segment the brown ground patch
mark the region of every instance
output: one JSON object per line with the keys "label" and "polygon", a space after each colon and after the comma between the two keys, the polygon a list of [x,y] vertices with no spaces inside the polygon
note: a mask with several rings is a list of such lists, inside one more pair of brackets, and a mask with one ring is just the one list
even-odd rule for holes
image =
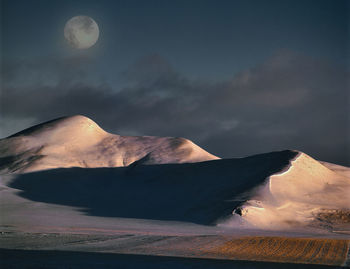
{"label": "brown ground patch", "polygon": [[344,264],[349,248],[349,244],[350,240],[326,239],[304,238],[267,237],[244,237],[230,240],[219,246],[211,249],[208,251],[208,255],[213,255],[219,257],[228,259],[247,260],[278,262],[299,263],[319,264],[330,265],[340,265]]}
{"label": "brown ground patch", "polygon": [[316,215],[316,218],[320,221],[327,222],[331,224],[333,223],[337,224],[339,223],[350,224],[350,210],[346,209],[334,209],[332,210],[323,210]]}

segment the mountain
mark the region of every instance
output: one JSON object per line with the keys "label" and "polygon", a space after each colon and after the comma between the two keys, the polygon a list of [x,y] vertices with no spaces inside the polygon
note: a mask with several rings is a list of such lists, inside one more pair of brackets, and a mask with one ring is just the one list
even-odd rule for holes
{"label": "mountain", "polygon": [[[8,188],[21,191],[17,195],[32,201],[48,204],[55,204],[79,208],[88,216],[180,221],[232,227],[250,227],[270,230],[303,229],[350,232],[350,168],[318,161],[300,151],[286,150],[255,155],[243,158],[222,159],[210,154],[185,138],[157,137],[136,137],[115,135],[107,133],[91,120],[82,115],[54,120],[25,130],[0,141],[0,164],[2,174],[9,174],[0,178],[5,193]],[[7,206],[3,211],[11,209],[8,214],[3,214],[4,219],[11,218],[14,206]],[[6,225],[14,224],[10,220]]]}
{"label": "mountain", "polygon": [[145,164],[180,163],[197,162],[217,159],[219,158],[207,152],[189,140],[184,138],[144,136],[122,136],[108,133],[102,129],[93,121],[86,117],[78,115],[79,116],[65,117],[50,121],[30,128],[0,140],[0,172],[4,173],[13,172],[29,172],[47,169],[67,167],[116,167],[127,166],[134,163]]}

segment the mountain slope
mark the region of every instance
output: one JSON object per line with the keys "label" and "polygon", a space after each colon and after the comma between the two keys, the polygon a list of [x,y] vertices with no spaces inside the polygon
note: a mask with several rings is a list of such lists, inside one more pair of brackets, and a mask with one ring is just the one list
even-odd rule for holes
{"label": "mountain slope", "polygon": [[83,116],[72,116],[50,121],[30,128],[4,139],[0,139],[0,170],[2,173],[17,172],[28,172],[54,168],[73,167],[116,167],[127,166],[135,162],[145,164],[178,163],[196,162],[217,159],[219,158],[202,149],[189,140],[182,138],[165,137],[143,136],[123,136],[111,134],[106,132],[90,119]]}
{"label": "mountain slope", "polygon": [[9,184],[10,187],[21,191],[19,195],[34,201],[80,207],[85,214],[94,216],[115,217],[143,219],[182,221],[204,224],[215,223],[219,218],[231,216],[234,209],[243,203],[254,194],[253,190],[265,182],[268,177],[283,170],[298,153],[291,151],[282,151],[235,159],[225,159],[193,163],[144,165],[110,168],[62,168],[15,175],[15,179]]}
{"label": "mountain slope", "polygon": [[349,197],[350,179],[330,170],[304,153],[286,150],[286,151],[268,153],[234,159],[224,159],[195,163],[151,165],[142,165],[113,168],[76,168],[54,169],[16,175],[8,186],[21,191],[19,195],[33,201],[78,207],[86,214],[90,216],[182,221],[204,224],[216,223],[234,228],[243,227],[280,230],[306,228],[310,231],[350,231],[350,204]]}
{"label": "mountain slope", "polygon": [[319,229],[350,231],[350,180],[348,176],[349,168],[320,162],[301,152],[288,150],[232,159],[220,159],[210,154],[188,140],[182,138],[160,137],[135,137],[115,135],[107,133],[91,120],[82,116],[75,116],[56,120],[32,127],[0,141],[0,169],[3,174],[16,172],[6,186],[22,191],[19,195],[33,201],[79,207],[88,215],[97,216],[186,221],[207,224],[219,222],[232,227],[243,224],[252,227],[267,229],[282,229],[300,227],[311,227]]}

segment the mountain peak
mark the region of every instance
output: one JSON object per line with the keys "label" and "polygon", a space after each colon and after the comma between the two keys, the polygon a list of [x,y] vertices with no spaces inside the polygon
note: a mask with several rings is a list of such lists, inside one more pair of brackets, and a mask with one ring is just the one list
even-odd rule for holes
{"label": "mountain peak", "polygon": [[99,133],[104,132],[94,121],[87,117],[80,115],[76,115],[72,116],[68,116],[59,118],[49,121],[36,125],[14,134],[8,137],[9,138],[21,136],[35,136],[50,132],[60,132],[64,130],[66,131],[75,132],[79,131],[80,132],[90,131],[94,131]]}

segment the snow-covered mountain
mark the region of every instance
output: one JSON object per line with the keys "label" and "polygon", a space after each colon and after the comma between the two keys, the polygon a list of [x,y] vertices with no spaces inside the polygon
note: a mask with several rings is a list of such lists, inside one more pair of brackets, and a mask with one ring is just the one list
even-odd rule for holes
{"label": "snow-covered mountain", "polygon": [[[289,150],[255,155],[243,158],[221,159],[205,151],[187,139],[181,138],[143,136],[139,137],[114,135],[106,132],[90,119],[82,116],[75,116],[55,120],[32,127],[0,141],[0,173],[11,175],[11,180],[2,183],[6,192],[7,187],[22,191],[19,195],[32,201],[80,207],[88,215],[94,216],[117,217],[160,220],[171,220],[210,224],[217,223],[228,226],[247,225],[251,227],[266,229],[284,229],[306,227],[320,229],[350,231],[350,187],[349,168],[316,160],[302,152]],[[15,206],[9,206],[9,217]]]}
{"label": "snow-covered mountain", "polygon": [[123,136],[107,133],[93,121],[86,117],[78,115],[79,116],[66,117],[47,122],[30,128],[0,140],[0,170],[2,173],[13,172],[28,172],[54,168],[71,167],[88,167],[92,168],[103,167],[116,167],[127,166],[135,162],[146,164],[180,163],[195,162],[217,159],[219,158],[207,152],[189,140],[184,138],[144,136]]}
{"label": "snow-covered mountain", "polygon": [[304,153],[299,152],[295,159],[290,160],[290,164],[288,168],[270,176],[265,183],[258,186],[248,200],[244,202],[238,210],[244,219],[255,226],[268,229],[279,228],[283,228],[308,225],[316,227],[322,226],[328,229],[345,227],[350,228],[350,178],[346,176],[350,173],[350,168],[340,166],[327,163],[322,164]]}

